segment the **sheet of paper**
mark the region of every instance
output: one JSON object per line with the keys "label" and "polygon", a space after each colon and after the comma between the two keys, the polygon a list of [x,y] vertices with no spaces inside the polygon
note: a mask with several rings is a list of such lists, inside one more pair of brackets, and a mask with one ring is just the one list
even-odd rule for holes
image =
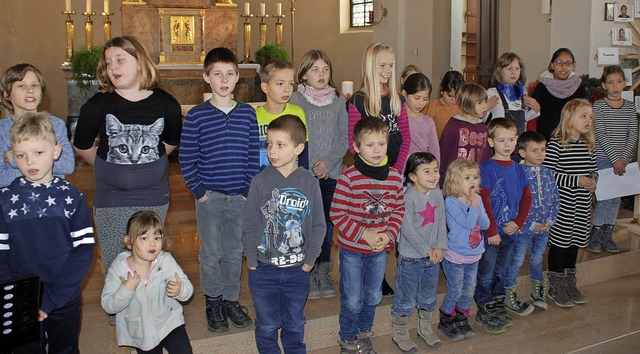
{"label": "sheet of paper", "polygon": [[598,47],[598,65],[619,65],[619,53],[618,48],[612,47]]}
{"label": "sheet of paper", "polygon": [[640,169],[637,162],[629,164],[626,168],[626,173],[622,176],[614,175],[613,168],[598,170],[599,176],[595,193],[597,200],[605,200],[624,196],[640,194]]}

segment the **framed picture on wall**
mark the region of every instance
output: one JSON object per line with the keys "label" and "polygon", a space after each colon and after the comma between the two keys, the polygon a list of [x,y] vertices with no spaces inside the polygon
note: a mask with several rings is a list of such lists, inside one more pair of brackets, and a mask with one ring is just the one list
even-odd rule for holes
{"label": "framed picture on wall", "polygon": [[634,17],[636,18],[640,18],[640,0],[635,0],[634,5]]}
{"label": "framed picture on wall", "polygon": [[[613,21],[614,19],[614,3],[605,3],[605,7],[604,18],[605,21]],[[640,2],[640,0],[635,0],[639,2]]]}
{"label": "framed picture on wall", "polygon": [[614,20],[614,21],[619,22],[633,22],[634,6],[632,5],[623,4],[619,3],[615,3]]}
{"label": "framed picture on wall", "polygon": [[630,28],[622,27],[613,27],[611,33],[612,41],[612,45],[630,46],[632,45],[631,32]]}

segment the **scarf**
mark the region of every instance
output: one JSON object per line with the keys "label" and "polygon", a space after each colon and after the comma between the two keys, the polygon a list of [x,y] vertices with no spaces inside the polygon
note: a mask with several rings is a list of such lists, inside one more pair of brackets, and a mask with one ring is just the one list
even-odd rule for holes
{"label": "scarf", "polygon": [[560,99],[564,99],[570,96],[575,93],[578,88],[582,83],[581,77],[574,72],[571,73],[569,77],[565,80],[557,80],[553,78],[553,73],[546,71],[540,75],[539,79],[540,83],[544,84],[548,91],[554,96]]}
{"label": "scarf", "polygon": [[386,156],[378,166],[371,165],[366,162],[362,160],[359,154],[354,154],[354,165],[358,171],[367,177],[382,181],[388,179],[389,170],[388,159]]}
{"label": "scarf", "polygon": [[519,83],[513,84],[504,84],[500,83],[496,85],[496,89],[503,94],[504,94],[507,99],[511,102],[517,101],[521,99],[524,94],[524,86]]}
{"label": "scarf", "polygon": [[328,86],[324,88],[319,90],[312,87],[304,84],[300,84],[296,90],[303,95],[310,103],[316,106],[322,107],[331,104],[336,97],[335,88]]}

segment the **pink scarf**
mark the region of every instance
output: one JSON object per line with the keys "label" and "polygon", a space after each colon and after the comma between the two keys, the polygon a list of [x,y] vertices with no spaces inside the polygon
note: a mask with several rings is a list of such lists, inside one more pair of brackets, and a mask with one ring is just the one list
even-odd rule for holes
{"label": "pink scarf", "polygon": [[309,102],[316,106],[322,107],[331,104],[336,97],[335,88],[328,86],[324,88],[319,90],[307,85],[301,84],[298,87],[297,91],[303,95]]}

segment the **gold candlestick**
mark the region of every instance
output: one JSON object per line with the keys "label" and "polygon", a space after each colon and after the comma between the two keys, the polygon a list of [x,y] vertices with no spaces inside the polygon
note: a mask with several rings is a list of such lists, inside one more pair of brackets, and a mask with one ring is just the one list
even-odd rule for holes
{"label": "gold candlestick", "polygon": [[242,62],[243,63],[249,63],[250,61],[250,52],[251,30],[251,25],[249,21],[249,19],[253,17],[255,15],[251,14],[247,14],[249,15],[242,14],[244,15],[239,15],[244,18],[243,26],[244,32],[244,58]]}
{"label": "gold candlestick", "polygon": [[291,61],[293,64],[295,58],[294,53],[294,44],[295,24],[295,1],[297,0],[290,0],[291,5],[290,9],[291,15]]}
{"label": "gold candlestick", "polygon": [[266,34],[267,26],[264,19],[269,17],[269,15],[263,15],[261,16],[257,16],[255,17],[260,18],[259,30],[260,40],[260,48],[264,47],[266,43]]}
{"label": "gold candlestick", "polygon": [[276,46],[282,47],[283,41],[283,25],[281,21],[281,19],[285,17],[285,15],[273,15],[272,17],[276,18],[275,31],[275,42]]}
{"label": "gold candlestick", "polygon": [[74,11],[63,11],[61,14],[66,15],[65,24],[65,60],[62,65],[65,66],[70,66],[70,59],[73,54],[73,47],[74,25],[71,16],[77,13]]}
{"label": "gold candlestick", "polygon": [[88,50],[92,47],[93,43],[93,25],[92,16],[94,16],[97,14],[94,12],[83,12],[82,14],[86,16],[85,23],[85,48]]}
{"label": "gold candlestick", "polygon": [[111,39],[111,22],[109,18],[110,15],[114,15],[114,13],[108,12],[102,12],[101,15],[104,16],[103,33],[104,31],[104,41],[105,43]]}

